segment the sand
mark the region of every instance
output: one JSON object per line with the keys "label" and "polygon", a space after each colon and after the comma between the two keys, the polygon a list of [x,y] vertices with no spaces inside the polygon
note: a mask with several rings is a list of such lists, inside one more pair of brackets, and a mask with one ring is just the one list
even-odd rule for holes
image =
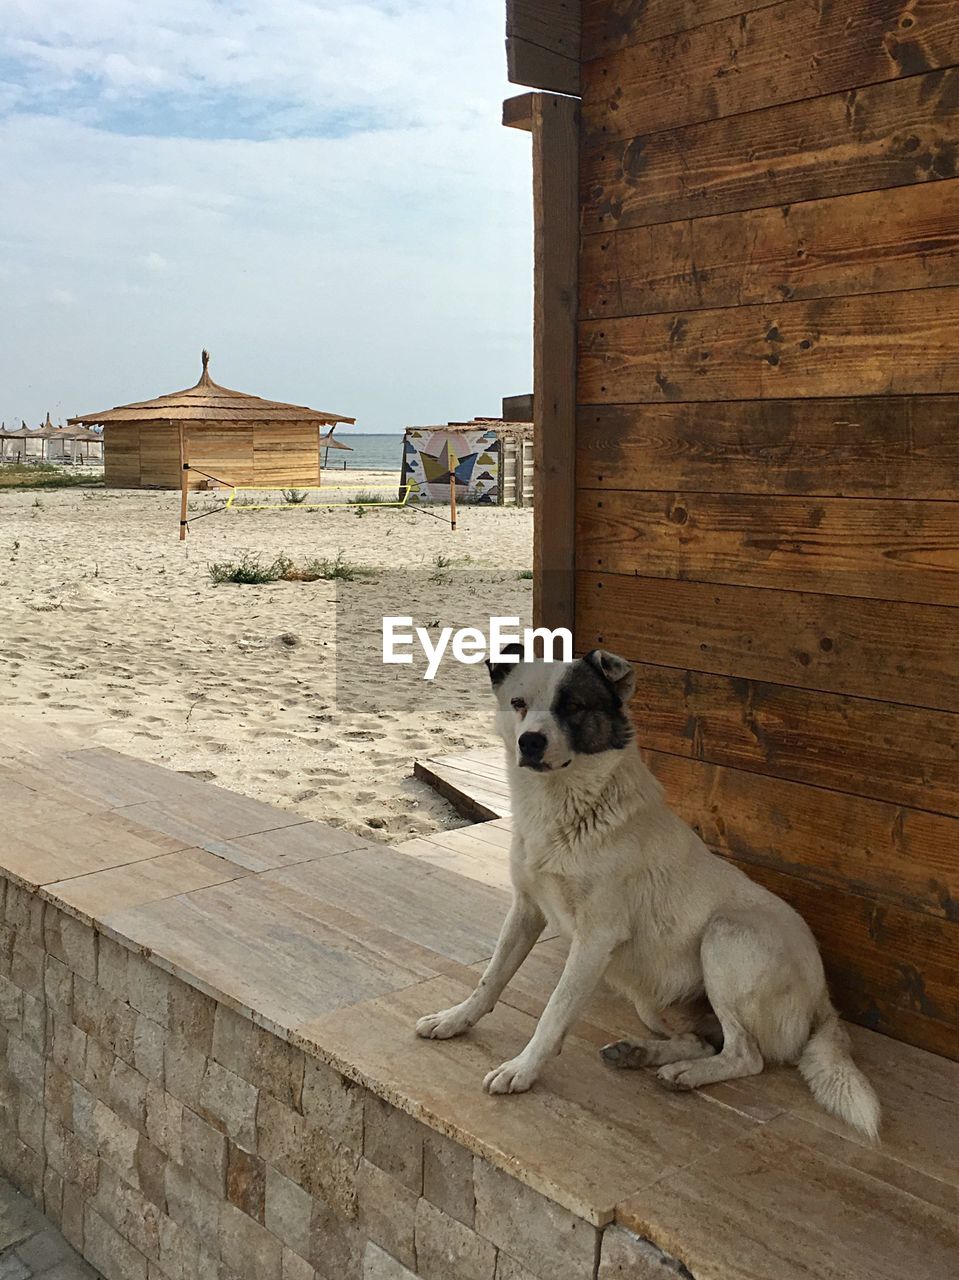
{"label": "sand", "polygon": [[[422,680],[423,668],[382,664],[383,613],[411,615],[419,625],[486,626],[490,613],[530,618],[532,512],[527,509],[460,507],[457,533],[450,533],[446,508],[430,508],[431,514],[391,509],[233,511],[196,518],[218,504],[211,494],[191,498],[192,531],[183,545],[177,540],[178,494],[167,492],[92,490],[0,492],[0,658],[5,708],[33,721],[81,729],[84,743],[106,746],[201,777],[304,815],[390,841],[461,824],[450,806],[412,776],[414,759],[497,745],[491,729],[492,704],[485,667],[444,662],[434,683]],[[267,562],[282,554],[299,564],[340,555],[372,572],[354,581],[280,582],[263,585],[212,585],[208,565],[252,554]],[[393,474],[349,472],[335,480],[362,488],[394,482]]]}

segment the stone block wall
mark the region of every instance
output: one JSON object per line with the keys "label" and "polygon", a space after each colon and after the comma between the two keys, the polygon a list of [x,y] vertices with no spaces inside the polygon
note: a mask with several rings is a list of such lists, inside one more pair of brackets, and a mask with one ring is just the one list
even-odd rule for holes
{"label": "stone block wall", "polygon": [[646,1245],[616,1228],[603,1232],[276,1036],[38,896],[0,877],[0,1167],[58,1225],[72,1245],[108,1280],[585,1280],[666,1275]]}

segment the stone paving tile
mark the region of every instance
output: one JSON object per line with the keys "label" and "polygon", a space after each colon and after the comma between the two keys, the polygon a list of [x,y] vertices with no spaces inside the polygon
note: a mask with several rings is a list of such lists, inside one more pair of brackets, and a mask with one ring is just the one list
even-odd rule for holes
{"label": "stone paving tile", "polygon": [[0,1280],[103,1280],[102,1276],[85,1263],[51,1222],[47,1219],[5,1179],[0,1178]]}

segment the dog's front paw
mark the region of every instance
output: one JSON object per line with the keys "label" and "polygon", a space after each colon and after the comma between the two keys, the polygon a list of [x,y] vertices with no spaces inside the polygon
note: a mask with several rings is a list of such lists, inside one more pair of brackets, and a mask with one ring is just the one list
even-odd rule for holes
{"label": "dog's front paw", "polygon": [[491,1094],[521,1093],[529,1090],[538,1077],[538,1069],[521,1055],[505,1063],[488,1073],[483,1082],[483,1089]]}
{"label": "dog's front paw", "polygon": [[473,1021],[465,1007],[461,1005],[419,1018],[415,1029],[417,1035],[424,1038],[445,1039],[461,1035],[473,1025]]}

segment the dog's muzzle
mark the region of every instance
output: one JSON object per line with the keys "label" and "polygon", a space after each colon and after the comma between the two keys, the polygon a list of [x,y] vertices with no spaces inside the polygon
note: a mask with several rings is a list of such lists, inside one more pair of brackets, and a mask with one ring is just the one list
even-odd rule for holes
{"label": "dog's muzzle", "polygon": [[547,745],[547,739],[544,734],[533,731],[527,731],[520,735],[517,743],[520,755],[520,766],[540,770],[545,770],[549,767],[543,763],[543,758]]}

